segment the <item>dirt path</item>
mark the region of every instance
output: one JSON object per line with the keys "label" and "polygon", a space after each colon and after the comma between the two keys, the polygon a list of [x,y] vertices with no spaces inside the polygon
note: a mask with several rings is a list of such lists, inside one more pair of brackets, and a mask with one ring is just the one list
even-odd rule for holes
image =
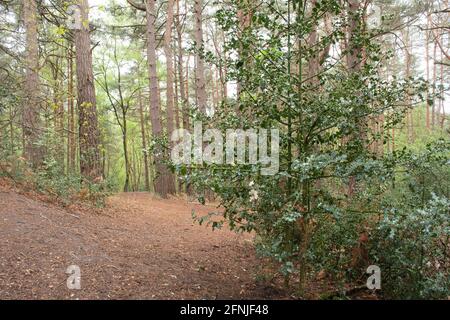
{"label": "dirt path", "polygon": [[[255,285],[254,272],[257,263],[249,235],[239,235],[226,231],[215,231],[193,224],[191,216],[192,209],[205,213],[209,209],[181,200],[158,200],[145,193],[123,194],[111,198],[109,205],[111,214],[103,215],[88,213],[73,214],[59,208],[31,199],[8,190],[0,189],[0,299],[217,299],[274,298],[271,289]],[[69,265],[78,265],[81,269],[81,290],[68,290],[66,284],[67,276],[65,272]]]}

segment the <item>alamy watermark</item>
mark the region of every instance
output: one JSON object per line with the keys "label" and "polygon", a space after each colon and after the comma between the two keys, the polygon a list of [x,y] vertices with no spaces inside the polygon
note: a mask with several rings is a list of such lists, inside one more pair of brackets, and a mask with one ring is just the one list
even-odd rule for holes
{"label": "alamy watermark", "polygon": [[370,274],[369,278],[367,280],[367,288],[370,290],[381,290],[381,271],[380,267],[375,265],[370,265],[365,273]]}
{"label": "alamy watermark", "polygon": [[240,129],[229,129],[224,132],[218,129],[208,129],[204,131],[202,122],[198,121],[194,123],[194,130],[193,134],[185,129],[179,129],[174,131],[171,137],[173,147],[171,153],[172,162],[176,165],[200,165],[204,164],[227,165],[231,166],[240,165],[261,165],[261,174],[267,176],[274,175],[279,172],[279,162],[280,134],[278,129],[272,129],[270,130],[261,128],[244,130]]}
{"label": "alamy watermark", "polygon": [[81,11],[79,6],[75,4],[71,4],[73,5],[68,6],[67,11],[68,16],[69,16],[66,24],[68,29],[73,30],[79,30],[82,28],[82,24]]}
{"label": "alamy watermark", "polygon": [[70,290],[81,290],[81,270],[79,266],[75,265],[70,265],[66,270],[66,274],[70,275],[67,279],[67,288]]}

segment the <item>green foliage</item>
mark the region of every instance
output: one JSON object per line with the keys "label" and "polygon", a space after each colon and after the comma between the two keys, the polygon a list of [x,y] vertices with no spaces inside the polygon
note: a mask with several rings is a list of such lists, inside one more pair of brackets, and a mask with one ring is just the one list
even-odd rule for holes
{"label": "green foliage", "polygon": [[67,205],[77,201],[82,201],[97,207],[101,207],[105,205],[106,198],[111,194],[112,185],[107,181],[83,182],[82,176],[77,173],[66,172],[65,165],[65,159],[61,157],[61,138],[52,128],[48,128],[43,134],[39,144],[45,148],[46,152],[46,156],[41,166],[32,172],[23,159],[14,158],[15,164],[14,171],[9,171],[9,176],[16,181],[34,189],[39,192],[50,196],[55,200]]}
{"label": "green foliage", "polygon": [[450,203],[448,197],[440,197],[434,194],[424,207],[410,210],[403,208],[394,208],[386,212],[381,222],[377,225],[372,242],[371,253],[376,264],[380,266],[383,276],[383,293],[386,298],[424,299],[446,299],[450,290],[450,264],[449,260],[450,232],[450,217],[449,213]]}
{"label": "green foliage", "polygon": [[383,291],[387,297],[416,298],[446,298],[450,289],[449,261],[448,256],[450,229],[450,166],[450,139],[440,139],[427,145],[425,149],[419,152],[414,152],[403,150],[396,154],[401,171],[396,175],[395,183],[385,195],[383,201],[384,213],[380,222],[374,226],[371,244],[371,254],[374,260],[383,270],[384,287]]}
{"label": "green foliage", "polygon": [[[391,153],[385,146],[393,129],[400,127],[410,107],[402,102],[414,98],[420,100],[428,86],[421,80],[395,78],[386,81],[379,73],[386,54],[374,39],[374,34],[383,30],[355,29],[349,49],[343,55],[362,48],[367,59],[357,72],[326,59],[318,65],[313,77],[307,75],[308,69],[323,50],[343,39],[342,28],[350,23],[342,14],[345,8],[337,1],[320,1],[311,12],[307,11],[296,1],[292,1],[290,7],[275,1],[263,3],[253,15],[252,24],[243,31],[238,29],[237,10],[248,10],[241,1],[233,1],[217,12],[217,19],[230,40],[225,45],[229,58],[219,63],[227,65],[230,79],[238,81],[242,89],[237,100],[225,101],[208,124],[217,128],[276,128],[280,130],[280,172],[272,176],[260,176],[261,164],[232,166],[205,165],[194,168],[178,168],[180,175],[190,172],[188,179],[202,195],[201,202],[209,191],[218,196],[225,212],[196,219],[202,223],[209,219],[214,219],[213,226],[220,227],[226,222],[231,229],[240,232],[256,232],[258,254],[277,260],[285,277],[296,277],[300,279],[300,293],[304,288],[305,281],[321,269],[335,281],[345,283],[361,280],[367,267],[378,261],[387,275],[390,267],[400,267],[400,263],[390,260],[393,242],[379,248],[377,255],[362,256],[358,250],[366,250],[366,243],[361,243],[361,234],[366,234],[371,245],[376,245],[377,239],[394,226],[395,216],[410,211],[417,217],[435,211],[443,219],[443,202],[448,196],[449,171],[443,169],[442,164],[448,162],[448,139],[437,143],[422,155],[407,150]],[[331,32],[321,36],[313,48],[298,39],[307,39],[322,17],[329,14],[333,16]],[[434,296],[438,289],[432,289],[427,293],[422,289],[411,294],[387,289],[386,294],[396,297]],[[408,259],[410,250],[405,242],[403,254],[405,259],[401,268],[412,262],[412,268],[421,269],[414,259]],[[442,275],[415,281],[412,286],[420,287]],[[383,127],[377,131],[370,126],[370,121],[375,121]],[[382,153],[370,150],[373,144],[381,145]],[[430,244],[430,254],[441,255]],[[404,223],[403,235],[407,235],[410,231]],[[217,222],[217,215],[222,215],[222,222]],[[388,213],[389,219],[383,219],[383,213]],[[383,115],[384,120],[381,124],[378,119]],[[385,254],[388,260],[379,260]],[[439,196],[439,202],[433,193]]]}

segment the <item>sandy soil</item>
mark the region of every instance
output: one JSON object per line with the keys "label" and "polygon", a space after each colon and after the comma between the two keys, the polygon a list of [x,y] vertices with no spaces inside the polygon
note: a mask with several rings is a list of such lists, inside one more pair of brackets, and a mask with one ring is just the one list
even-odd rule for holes
{"label": "sandy soil", "polygon": [[[194,225],[191,216],[192,209],[205,214],[211,209],[179,199],[161,200],[144,193],[120,194],[109,199],[107,210],[101,214],[90,212],[73,212],[17,193],[7,188],[0,187],[0,278],[0,299],[237,299],[282,297],[283,293],[265,285],[255,283],[255,272],[259,263],[252,248],[250,235],[240,235],[224,230],[212,232],[207,226]],[[81,270],[81,290],[69,290],[66,285],[68,276],[65,272],[70,265],[78,265]]]}

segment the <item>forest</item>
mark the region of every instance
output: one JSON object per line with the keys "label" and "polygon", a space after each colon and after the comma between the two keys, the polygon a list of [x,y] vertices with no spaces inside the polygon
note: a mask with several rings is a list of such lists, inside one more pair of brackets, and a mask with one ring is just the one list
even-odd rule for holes
{"label": "forest", "polygon": [[0,0],[0,243],[0,299],[410,299],[448,299],[450,295],[450,23],[450,6],[446,0]]}

